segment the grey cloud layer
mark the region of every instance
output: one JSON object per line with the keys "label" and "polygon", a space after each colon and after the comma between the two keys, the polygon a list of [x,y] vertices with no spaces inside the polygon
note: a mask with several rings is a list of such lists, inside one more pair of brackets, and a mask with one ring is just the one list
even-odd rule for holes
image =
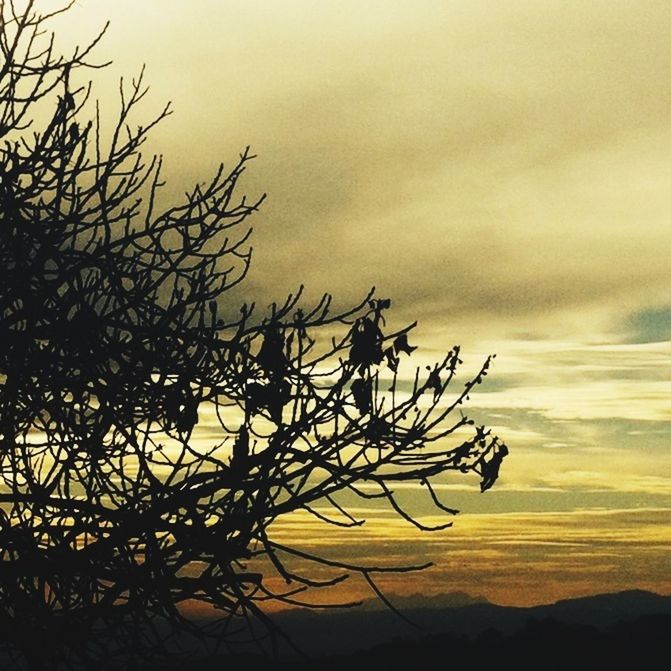
{"label": "grey cloud layer", "polygon": [[[155,146],[166,153],[170,180],[178,193],[188,180],[204,179],[214,163],[250,141],[261,156],[248,181],[250,192],[267,191],[270,197],[258,219],[255,263],[246,294],[272,298],[304,281],[315,293],[327,289],[349,299],[376,283],[407,314],[425,314],[435,324],[447,312],[455,319],[523,320],[580,304],[657,305],[670,281],[671,228],[667,224],[671,180],[666,149],[671,139],[671,13],[667,3],[558,2],[387,2],[319,4],[296,0],[281,4],[201,1],[196,12],[176,0],[161,1],[161,11],[123,0],[104,8],[115,22],[107,46],[121,68],[135,70],[139,59],[149,61],[154,99],[173,98],[178,114],[157,132]],[[92,6],[76,9],[91,24],[96,10]]]}

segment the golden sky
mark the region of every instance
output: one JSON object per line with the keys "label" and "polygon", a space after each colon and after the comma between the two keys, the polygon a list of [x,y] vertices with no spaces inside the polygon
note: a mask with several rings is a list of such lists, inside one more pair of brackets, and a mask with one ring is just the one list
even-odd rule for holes
{"label": "golden sky", "polygon": [[472,416],[494,427],[512,448],[498,486],[480,497],[473,483],[445,484],[446,493],[462,512],[451,530],[420,539],[392,516],[383,516],[358,538],[336,540],[358,556],[431,557],[439,566],[429,574],[388,584],[392,592],[443,592],[459,589],[505,603],[537,603],[568,596],[637,586],[671,593],[671,428],[671,4],[665,0],[506,0],[347,0],[316,2],[309,0],[80,0],[55,26],[66,45],[94,32],[107,18],[113,22],[98,55],[115,63],[98,76],[97,96],[111,107],[119,75],[134,75],[145,62],[152,90],[145,108],[148,117],[170,98],[176,113],[154,132],[152,149],[165,154],[170,188],[176,196],[250,143],[258,156],[245,184],[250,194],[269,193],[255,226],[255,265],[239,298],[277,299],[303,281],[312,296],[328,290],[345,302],[361,296],[372,285],[393,298],[397,320],[420,320],[415,340],[428,360],[460,342],[468,365],[475,367],[488,352],[498,354],[490,380],[472,400]]}

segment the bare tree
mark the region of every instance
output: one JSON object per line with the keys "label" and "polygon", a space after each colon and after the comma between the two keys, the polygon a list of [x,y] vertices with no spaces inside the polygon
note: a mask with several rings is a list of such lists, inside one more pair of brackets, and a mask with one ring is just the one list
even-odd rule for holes
{"label": "bare tree", "polygon": [[[246,304],[232,317],[225,293],[244,279],[251,259],[248,218],[263,201],[237,196],[237,184],[252,157],[247,149],[230,169],[222,165],[209,182],[195,186],[182,203],[160,211],[161,157],[144,157],[141,148],[152,128],[171,112],[168,106],[147,125],[134,125],[130,117],[146,93],[142,76],[120,86],[120,109],[114,126],[105,133],[90,85],[77,84],[83,71],[101,66],[90,61],[92,50],[103,34],[68,56],[60,56],[47,24],[54,13],[39,13],[34,0],[0,2],[0,200],[1,310],[0,339],[0,634],[5,655],[33,669],[72,668],[169,648],[169,637],[184,631],[230,644],[250,634],[262,647],[275,644],[278,632],[262,606],[267,599],[298,604],[304,591],[336,584],[353,572],[362,575],[377,593],[376,573],[422,567],[361,566],[312,554],[272,539],[274,521],[300,510],[343,528],[362,524],[343,500],[380,498],[416,528],[429,529],[395,498],[396,482],[418,483],[447,519],[456,512],[439,501],[431,479],[448,470],[478,473],[483,491],[494,483],[507,448],[461,413],[461,405],[486,374],[490,361],[455,395],[446,392],[461,362],[457,347],[400,391],[398,365],[412,353],[407,328],[387,333],[384,316],[391,303],[370,295],[348,311],[333,310],[329,294],[312,307],[301,307],[300,291],[262,313]],[[194,446],[199,412],[218,416],[218,434],[207,448]],[[188,601],[210,606],[213,617],[198,621],[188,617]],[[286,583],[285,592],[272,591],[273,575]],[[329,568],[328,577],[309,569]]]}

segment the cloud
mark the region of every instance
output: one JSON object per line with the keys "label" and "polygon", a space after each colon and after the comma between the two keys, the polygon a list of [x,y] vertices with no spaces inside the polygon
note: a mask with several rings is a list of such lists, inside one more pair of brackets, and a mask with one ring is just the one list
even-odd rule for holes
{"label": "cloud", "polygon": [[668,419],[670,411],[668,401],[668,383],[665,372],[671,352],[671,343],[639,344],[601,344],[553,341],[507,341],[505,345],[505,352],[497,358],[492,375],[500,381],[489,391],[485,382],[482,390],[473,396],[473,404],[480,408],[492,410],[521,409],[540,412],[548,418],[558,420],[623,419],[656,421]]}
{"label": "cloud", "polygon": [[[106,8],[114,22],[105,49],[119,61],[115,74],[148,60],[156,100],[173,98],[178,113],[157,131],[154,146],[167,155],[168,177],[176,194],[196,178],[204,179],[215,163],[250,142],[261,155],[246,184],[251,192],[268,191],[270,199],[257,219],[256,262],[244,293],[268,299],[306,282],[315,294],[326,289],[350,301],[374,283],[394,298],[405,316],[423,316],[433,324],[460,320],[527,325],[549,313],[585,306],[657,301],[671,278],[668,262],[671,238],[666,222],[669,185],[665,148],[671,139],[670,11],[664,2],[645,2],[645,9],[626,3],[532,2],[525,0],[493,6],[486,2],[344,3],[316,6],[304,0],[283,3],[281,13],[267,4],[202,1],[197,12],[174,0],[161,0],[161,11],[124,0]],[[85,5],[71,13],[81,30],[100,22],[99,11]]]}
{"label": "cloud", "polygon": [[[475,515],[464,516],[457,525],[448,530],[433,534],[423,534],[401,529],[403,522],[392,519],[381,519],[369,527],[346,532],[336,529],[311,528],[302,547],[334,556],[335,548],[340,555],[380,564],[380,554],[369,555],[367,550],[384,544],[386,561],[401,565],[421,557],[435,562],[433,569],[410,576],[380,576],[380,584],[392,593],[407,594],[418,589],[426,593],[459,590],[482,595],[499,603],[526,604],[549,602],[555,598],[637,587],[669,591],[671,586],[665,567],[669,540],[668,520],[671,508],[661,507],[644,509],[621,509]],[[272,532],[281,543],[297,539],[297,526],[283,528],[281,523]]]}

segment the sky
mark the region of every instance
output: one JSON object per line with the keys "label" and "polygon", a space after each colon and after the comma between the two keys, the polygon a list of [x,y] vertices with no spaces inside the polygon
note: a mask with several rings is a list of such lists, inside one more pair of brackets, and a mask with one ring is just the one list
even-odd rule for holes
{"label": "sky", "polygon": [[269,303],[304,283],[310,297],[329,290],[343,305],[360,297],[373,285],[393,300],[394,321],[419,321],[414,337],[421,361],[435,360],[459,342],[467,368],[475,369],[489,352],[498,354],[489,379],[471,400],[470,415],[495,429],[511,449],[496,487],[481,496],[474,481],[447,480],[441,485],[449,502],[462,510],[451,529],[433,535],[417,534],[392,513],[369,510],[370,522],[356,534],[320,531],[300,515],[276,529],[278,536],[304,534],[306,548],[335,548],[352,556],[407,561],[429,558],[437,565],[427,572],[385,580],[389,594],[432,594],[460,590],[504,604],[544,603],[560,598],[631,588],[671,593],[671,223],[671,4],[649,0],[511,0],[495,3],[478,0],[341,0],[337,2],[213,0],[78,0],[72,10],[54,23],[63,45],[76,43],[110,19],[111,27],[97,54],[115,63],[96,75],[96,95],[112,109],[119,76],[136,74],[145,63],[151,90],[144,108],[148,117],[170,99],[176,112],[154,132],[150,149],[164,154],[169,193],[178,196],[249,145],[258,156],[243,183],[248,195],[269,194],[255,222],[254,265],[237,298]]}

